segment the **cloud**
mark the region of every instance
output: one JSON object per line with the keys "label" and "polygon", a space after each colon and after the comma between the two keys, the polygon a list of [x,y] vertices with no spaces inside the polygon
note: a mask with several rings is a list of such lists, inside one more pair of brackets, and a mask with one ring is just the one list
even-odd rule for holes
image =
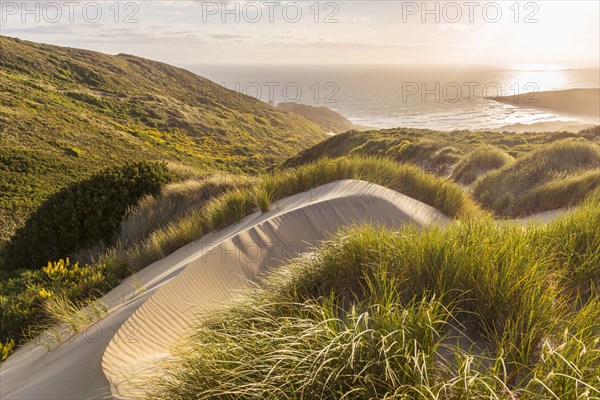
{"label": "cloud", "polygon": [[254,39],[254,36],[248,35],[226,34],[211,34],[210,37],[211,38],[217,41],[228,42],[233,44],[234,43],[242,43],[242,42],[246,43]]}
{"label": "cloud", "polygon": [[359,23],[372,22],[372,18],[368,16],[364,16],[362,17],[357,18],[353,18],[350,20],[354,23]]}
{"label": "cloud", "polygon": [[185,8],[194,7],[199,5],[204,1],[198,0],[143,0],[139,3],[142,5],[149,5],[153,7],[162,8]]}
{"label": "cloud", "polygon": [[471,29],[469,26],[462,24],[441,24],[436,27],[440,31],[467,31]]}

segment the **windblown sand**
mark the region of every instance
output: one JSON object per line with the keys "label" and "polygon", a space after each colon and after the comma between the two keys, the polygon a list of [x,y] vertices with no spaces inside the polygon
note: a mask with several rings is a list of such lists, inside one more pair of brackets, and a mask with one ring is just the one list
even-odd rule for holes
{"label": "windblown sand", "polygon": [[271,211],[264,213],[256,212],[238,223],[189,245],[146,268],[124,282],[100,300],[110,307],[109,315],[89,329],[49,352],[42,346],[33,344],[21,348],[0,367],[0,398],[5,399],[72,399],[113,397],[127,399],[144,397],[143,381],[148,376],[161,373],[158,363],[171,357],[173,348],[206,313],[225,304],[271,269],[282,266],[286,261],[310,250],[341,228],[360,223],[375,223],[392,228],[407,224],[422,226],[448,223],[448,218],[436,209],[394,191],[362,181],[345,180],[328,184],[273,204]]}

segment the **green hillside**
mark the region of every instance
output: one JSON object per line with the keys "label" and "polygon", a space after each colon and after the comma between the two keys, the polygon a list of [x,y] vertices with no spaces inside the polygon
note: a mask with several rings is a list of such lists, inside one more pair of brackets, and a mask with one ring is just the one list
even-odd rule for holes
{"label": "green hillside", "polygon": [[233,92],[183,69],[129,55],[111,56],[95,52],[34,43],[0,36],[0,241],[7,239],[28,214],[44,199],[59,189],[103,167],[128,161],[153,160],[167,160],[205,169],[216,168],[233,172],[257,172],[325,138],[322,129],[300,116],[278,110],[253,98]]}
{"label": "green hillside", "polygon": [[331,132],[337,134],[351,130],[365,130],[360,127],[355,125],[350,121],[340,114],[326,107],[318,107],[295,103],[286,102],[277,104],[278,109],[298,114],[313,122],[322,128],[327,132]]}
{"label": "green hillside", "polygon": [[599,186],[598,177],[600,162],[600,127],[596,126],[576,133],[565,132],[543,133],[520,133],[483,131],[479,132],[465,131],[443,132],[402,128],[364,132],[350,131],[327,139],[289,159],[284,163],[283,167],[293,167],[324,158],[334,158],[347,155],[376,156],[389,158],[399,162],[414,164],[428,171],[462,184],[480,205],[498,217],[518,217],[577,205],[591,192]]}
{"label": "green hillside", "polygon": [[578,139],[600,144],[600,127],[593,127],[577,133],[565,132],[543,133],[523,133],[484,131],[455,131],[449,132],[420,129],[397,128],[380,130],[358,131],[350,131],[329,138],[287,160],[284,166],[295,166],[314,161],[324,157],[333,158],[348,155],[372,155],[388,157],[403,162],[410,162],[441,175],[449,175],[458,161],[472,152],[477,147],[492,146],[516,158],[540,147],[563,139]]}

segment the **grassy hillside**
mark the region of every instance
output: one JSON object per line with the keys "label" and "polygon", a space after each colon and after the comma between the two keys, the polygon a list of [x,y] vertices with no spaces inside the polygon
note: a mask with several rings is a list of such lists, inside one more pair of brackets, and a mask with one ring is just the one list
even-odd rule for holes
{"label": "grassy hillside", "polygon": [[337,134],[351,130],[361,130],[357,126],[340,114],[326,107],[317,107],[308,105],[293,103],[281,103],[277,105],[278,109],[295,113],[302,116],[316,124],[322,128],[327,132],[331,132]]}
{"label": "grassy hillside", "polygon": [[459,160],[473,151],[475,147],[493,146],[515,158],[547,144],[560,140],[570,138],[580,139],[600,144],[600,126],[575,133],[564,132],[546,133],[519,133],[484,131],[480,132],[464,131],[443,132],[421,129],[412,129],[398,128],[382,130],[373,130],[361,132],[351,131],[329,138],[287,160],[284,166],[296,166],[325,157],[333,158],[352,154],[385,156],[397,161],[414,163],[428,170],[444,176],[449,175]]}
{"label": "grassy hillside", "polygon": [[216,168],[229,171],[256,172],[322,140],[325,136],[322,129],[300,116],[278,110],[253,98],[233,92],[187,71],[161,63],[128,55],[112,56],[94,52],[33,43],[0,36],[0,241],[9,237],[16,227],[41,201],[57,190],[105,166],[131,161],[165,159],[205,169]]}
{"label": "grassy hillside", "polygon": [[423,399],[596,399],[600,394],[600,298],[597,288],[600,283],[600,200],[599,193],[576,213],[546,226],[523,226],[477,219],[427,231],[408,226],[396,232],[365,226],[344,231],[310,257],[303,258],[274,273],[260,286],[248,292],[241,300],[207,316],[191,336],[182,341],[177,359],[164,362],[165,371],[148,397],[164,399]]}

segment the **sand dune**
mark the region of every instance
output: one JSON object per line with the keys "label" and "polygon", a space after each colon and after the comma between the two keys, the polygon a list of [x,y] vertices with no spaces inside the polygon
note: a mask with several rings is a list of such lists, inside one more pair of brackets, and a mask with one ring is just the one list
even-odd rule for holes
{"label": "sand dune", "polygon": [[[136,274],[136,279],[128,279],[102,299],[111,309],[109,315],[93,327],[48,353],[40,346],[24,346],[3,364],[0,373],[0,397],[4,399],[70,399],[114,397],[119,398],[138,398],[142,392],[140,377],[149,373],[159,373],[155,363],[169,357],[176,342],[205,312],[215,309],[235,296],[238,290],[246,288],[263,273],[308,250],[342,227],[361,222],[373,222],[392,227],[408,223],[424,226],[434,223],[445,224],[449,218],[431,207],[386,188],[364,182],[347,180],[332,183],[277,202],[268,213],[254,213],[239,223],[204,238],[181,249]],[[139,291],[140,284],[146,291]]]}

